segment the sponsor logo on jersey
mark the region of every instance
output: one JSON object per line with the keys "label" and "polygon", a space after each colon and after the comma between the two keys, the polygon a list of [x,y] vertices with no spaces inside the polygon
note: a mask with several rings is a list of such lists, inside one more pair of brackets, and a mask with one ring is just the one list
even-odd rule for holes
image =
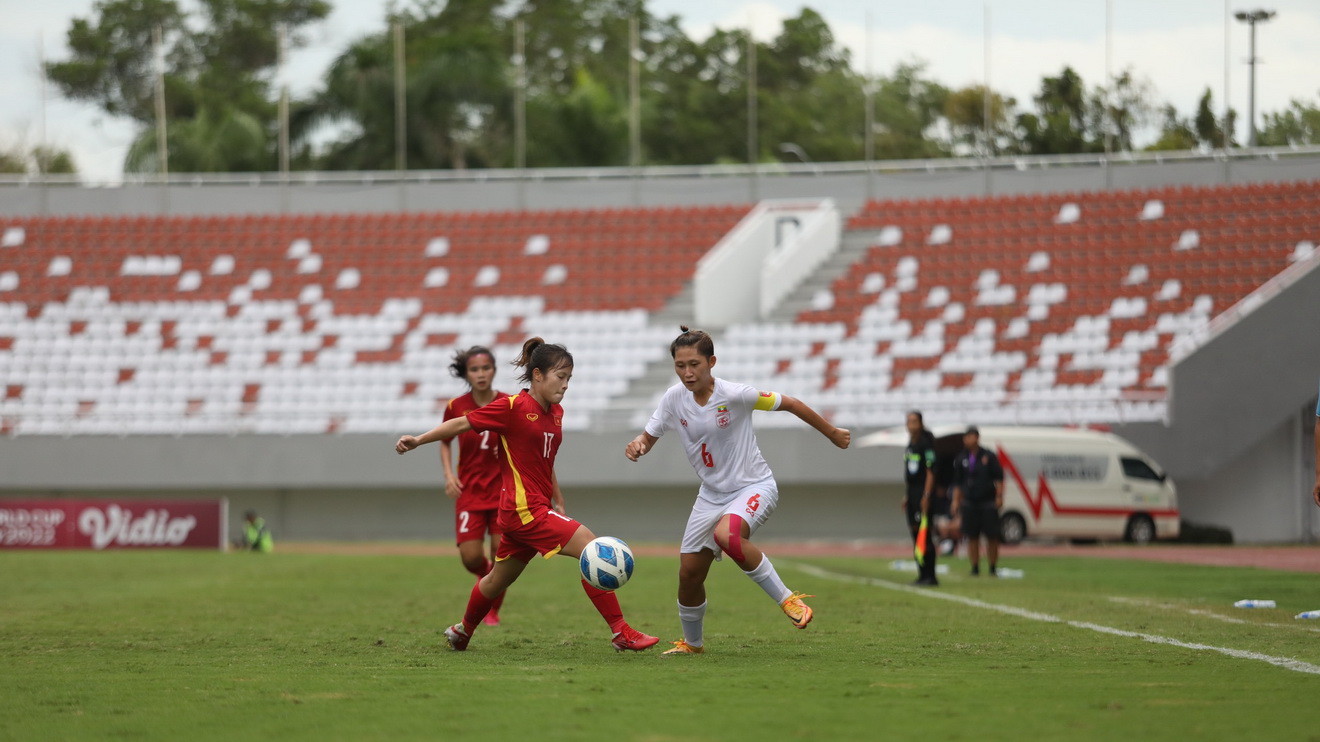
{"label": "sponsor logo on jersey", "polygon": [[717,426],[722,429],[727,428],[731,419],[727,405],[719,405],[717,408]]}
{"label": "sponsor logo on jersey", "polygon": [[527,413],[525,418],[529,421],[535,422],[539,417],[539,415],[534,413]]}
{"label": "sponsor logo on jersey", "polygon": [[758,493],[753,495],[748,499],[745,511],[749,516],[754,516],[759,509],[761,494]]}

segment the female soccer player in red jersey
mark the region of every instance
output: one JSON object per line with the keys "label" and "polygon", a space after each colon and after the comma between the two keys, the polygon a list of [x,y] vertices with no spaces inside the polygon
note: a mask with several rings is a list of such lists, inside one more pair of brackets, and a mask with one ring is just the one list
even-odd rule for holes
{"label": "female soccer player in red jersey", "polygon": [[[494,567],[473,587],[462,621],[444,630],[447,642],[456,652],[465,650],[474,631],[495,602],[519,576],[536,553],[548,558],[560,553],[577,559],[594,534],[585,526],[563,514],[563,498],[552,466],[562,439],[562,408],[559,404],[567,390],[573,369],[572,355],[562,346],[545,343],[539,336],[528,339],[514,365],[525,368],[521,378],[529,387],[506,399],[497,400],[465,416],[450,420],[419,436],[403,435],[395,445],[399,455],[422,445],[473,430],[497,433],[504,456],[501,461],[503,488],[497,521],[502,534]],[[646,649],[656,644],[659,638],[640,633],[626,624],[615,593],[595,588],[582,579],[582,587],[613,633],[612,644],[617,651]]]}
{"label": "female soccer player in red jersey", "polygon": [[719,379],[711,373],[716,363],[713,340],[707,333],[685,327],[669,348],[680,382],[668,390],[642,433],[625,447],[625,456],[633,462],[650,451],[666,431],[676,430],[691,464],[702,482],[680,546],[678,609],[684,636],[664,655],[702,654],[704,618],[707,603],[704,583],[716,555],[723,551],[780,606],[796,627],[803,630],[812,619],[812,610],[801,600],[808,596],[787,589],[768,557],[749,539],[777,507],[778,487],[757,443],[751,421],[753,411],[783,410],[794,414],[843,450],[850,445],[850,432],[829,423],[809,406],[794,398]]}
{"label": "female soccer player in red jersey", "polygon": [[[447,496],[455,501],[455,532],[460,558],[465,568],[479,579],[491,570],[499,541],[497,518],[501,487],[500,451],[498,437],[489,431],[468,431],[458,436],[459,459],[457,475],[454,470],[450,439],[443,439],[439,448]],[[450,400],[445,409],[443,421],[463,416],[498,399],[506,399],[508,395],[493,388],[493,381],[496,371],[493,353],[485,347],[474,346],[456,354],[450,368],[453,375],[467,381],[470,392]],[[487,626],[499,625],[500,598],[484,619]],[[488,530],[490,534],[489,561],[483,548]]]}

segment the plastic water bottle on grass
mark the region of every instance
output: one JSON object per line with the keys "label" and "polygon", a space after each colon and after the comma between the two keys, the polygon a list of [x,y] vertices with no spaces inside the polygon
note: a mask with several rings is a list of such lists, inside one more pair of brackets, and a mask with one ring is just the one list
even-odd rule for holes
{"label": "plastic water bottle on grass", "polygon": [[1004,579],[1012,579],[1017,578],[1019,579],[1024,577],[1024,570],[1002,567],[1001,567],[997,569],[997,577]]}
{"label": "plastic water bottle on grass", "polygon": [[1296,619],[1320,619],[1320,610],[1312,610],[1300,613],[1295,616]]}
{"label": "plastic water bottle on grass", "polygon": [[1234,602],[1234,607],[1241,608],[1275,608],[1277,603],[1273,600],[1246,599]]}

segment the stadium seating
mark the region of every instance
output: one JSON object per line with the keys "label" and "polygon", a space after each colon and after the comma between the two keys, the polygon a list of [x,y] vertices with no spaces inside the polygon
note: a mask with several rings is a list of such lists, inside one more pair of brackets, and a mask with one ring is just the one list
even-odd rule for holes
{"label": "stadium seating", "polygon": [[872,235],[867,254],[789,326],[734,326],[720,349],[725,365],[725,372],[817,400],[840,424],[871,425],[900,420],[905,408],[919,407],[947,419],[1024,423],[1089,423],[1163,419],[1170,347],[1203,333],[1212,317],[1226,310],[1294,262],[1311,258],[1320,229],[1320,182],[1199,188],[1183,187],[1096,193],[870,202],[848,222],[847,230]]}
{"label": "stadium seating", "polygon": [[[664,354],[675,328],[651,317],[690,283],[696,263],[750,206],[521,212],[195,217],[37,217],[0,220],[0,434],[117,434],[397,432],[422,430],[437,422],[443,401],[465,389],[446,369],[455,347],[492,345],[500,364],[498,387],[516,388],[509,362],[530,333],[567,344],[577,361],[566,427],[586,429]],[[871,242],[863,257],[789,322],[738,324],[717,333],[721,376],[806,398],[842,425],[894,425],[913,406],[942,419],[1050,424],[1158,420],[1165,416],[1170,348],[1204,334],[1210,321],[1293,263],[1320,259],[1320,182],[1062,194],[870,202],[849,219],[846,230]],[[798,424],[788,416],[762,416],[758,425]],[[652,410],[639,408],[627,421],[636,428]]]}
{"label": "stadium seating", "polygon": [[[682,290],[697,260],[748,211],[746,206],[482,213],[289,216],[21,218],[0,223],[0,363],[6,391],[0,402],[0,432],[12,434],[250,432],[281,434],[425,429],[436,422],[441,403],[465,388],[446,371],[455,346],[491,345],[501,362],[511,361],[531,333],[568,345],[578,362],[567,425],[579,427],[644,371],[647,361],[663,353],[671,332],[648,332],[647,318]],[[507,390],[518,386],[504,364],[496,381]]]}

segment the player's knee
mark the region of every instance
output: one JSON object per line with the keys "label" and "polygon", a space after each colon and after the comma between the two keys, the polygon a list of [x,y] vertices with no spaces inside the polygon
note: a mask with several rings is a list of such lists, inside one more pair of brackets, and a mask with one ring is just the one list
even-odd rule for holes
{"label": "player's knee", "polygon": [[489,563],[483,554],[479,554],[474,556],[468,555],[462,555],[461,559],[464,567],[467,571],[480,577],[485,575],[488,570]]}
{"label": "player's knee", "polygon": [[735,515],[729,515],[727,521],[727,526],[723,528],[717,528],[715,534],[717,542],[726,553],[737,563],[741,566],[745,561],[742,532],[744,524],[743,519]]}
{"label": "player's knee", "polygon": [[694,567],[680,566],[678,576],[680,587],[688,587],[701,584],[703,581],[704,574],[703,570]]}

